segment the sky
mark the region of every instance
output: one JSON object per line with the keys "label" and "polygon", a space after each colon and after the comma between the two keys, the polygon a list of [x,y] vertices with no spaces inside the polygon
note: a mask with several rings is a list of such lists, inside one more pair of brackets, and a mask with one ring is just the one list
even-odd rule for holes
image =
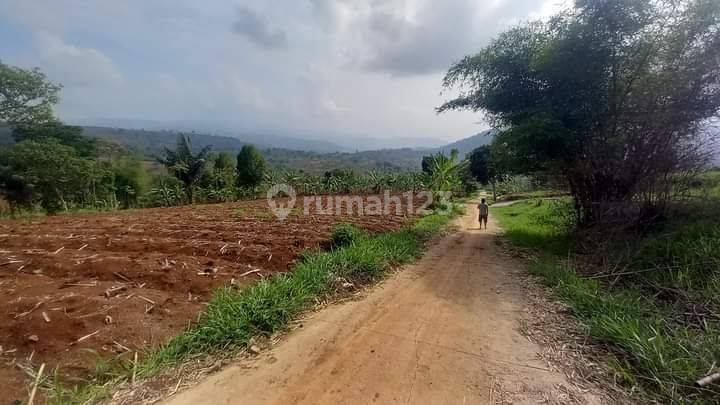
{"label": "sky", "polygon": [[382,138],[421,138],[450,141],[469,136],[487,128],[480,115],[467,112],[436,114],[433,109],[454,95],[441,89],[442,75],[454,61],[479,50],[501,31],[524,21],[545,17],[565,5],[559,0],[239,0],[231,1],[161,0],[1,0],[0,11],[0,61],[25,68],[38,66],[54,81],[64,84],[57,113],[61,119],[75,123],[117,119],[196,123],[205,127],[231,128],[241,131],[286,131],[330,137],[346,134]]}

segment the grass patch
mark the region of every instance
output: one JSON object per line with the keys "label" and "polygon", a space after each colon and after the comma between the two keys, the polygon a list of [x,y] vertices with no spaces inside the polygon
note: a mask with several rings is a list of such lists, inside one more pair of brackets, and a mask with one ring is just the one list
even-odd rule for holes
{"label": "grass patch", "polygon": [[503,226],[506,236],[518,247],[536,250],[551,254],[562,255],[567,255],[572,248],[572,238],[567,231],[568,227],[572,222],[571,217],[568,213],[569,201],[565,200],[550,201],[542,200],[531,200],[516,203],[506,207],[491,208],[492,214],[496,216]]}
{"label": "grass patch", "polygon": [[[414,261],[422,254],[424,243],[445,228],[452,216],[434,214],[423,217],[411,225],[398,231],[374,236],[370,236],[351,225],[344,224],[338,225],[333,233],[341,243],[331,251],[305,254],[292,272],[277,275],[241,290],[230,288],[218,289],[199,319],[197,325],[185,331],[156,350],[147,354],[136,370],[139,378],[147,378],[192,356],[237,350],[248,346],[256,336],[268,336],[284,328],[289,322],[314,306],[317,301],[335,295],[343,289],[343,284],[367,285],[381,278],[393,267]],[[93,384],[67,389],[56,383],[51,400],[57,403],[82,403],[95,401],[110,391]],[[116,382],[127,381],[127,374],[116,377]]]}
{"label": "grass patch", "polygon": [[[554,293],[570,306],[573,313],[594,339],[605,344],[617,355],[609,361],[619,380],[641,389],[650,397],[661,402],[683,403],[688,402],[715,403],[720,396],[720,386],[714,385],[701,389],[693,387],[695,381],[710,372],[720,359],[720,331],[717,322],[705,322],[698,327],[677,321],[683,307],[647,291],[651,284],[660,289],[676,289],[683,294],[695,294],[709,298],[715,293],[718,266],[708,272],[708,266],[699,264],[720,256],[720,225],[699,224],[686,217],[679,218],[639,240],[637,244],[624,248],[632,252],[628,270],[657,267],[658,271],[641,273],[628,277],[619,283],[607,284],[580,276],[562,260],[572,249],[571,237],[561,215],[555,214],[556,210],[568,209],[560,205],[553,207],[547,202],[525,202],[493,210],[505,229],[507,237],[517,246],[534,250],[541,258],[529,266],[529,271],[553,289]],[[661,271],[663,262],[677,264],[671,271]]]}

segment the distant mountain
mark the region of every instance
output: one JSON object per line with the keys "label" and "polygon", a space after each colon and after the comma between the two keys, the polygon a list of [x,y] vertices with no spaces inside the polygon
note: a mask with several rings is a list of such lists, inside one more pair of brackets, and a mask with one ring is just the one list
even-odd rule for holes
{"label": "distant mountain", "polygon": [[[90,127],[120,128],[151,131],[192,132],[231,137],[263,147],[279,147],[298,150],[320,152],[324,153],[366,151],[384,149],[419,148],[431,148],[440,146],[444,144],[442,140],[430,138],[407,136],[396,136],[390,137],[374,136],[360,132],[354,133],[279,127],[275,128],[263,128],[252,124],[250,119],[231,121],[209,121],[183,120],[165,121],[109,118],[96,118],[92,119],[76,119],[68,121],[69,124]],[[252,130],[237,129],[249,127],[256,128]]]}
{"label": "distant mountain", "polygon": [[[134,151],[152,155],[162,153],[165,147],[174,148],[178,140],[179,132],[162,130],[128,129],[120,128],[94,127],[83,127],[83,131],[84,135],[105,140],[111,142],[119,144],[126,148]],[[198,148],[202,148],[206,146],[211,146],[214,151],[238,152],[245,144],[252,142],[244,142],[237,138],[223,136],[189,133],[187,133],[194,147]]]}
{"label": "distant mountain", "polygon": [[89,135],[102,138],[111,138],[121,131],[127,134],[141,133],[150,134],[165,134],[172,134],[176,137],[178,133],[198,134],[198,136],[215,136],[229,138],[238,140],[244,144],[253,144],[262,148],[281,147],[296,150],[320,152],[325,153],[354,151],[355,149],[342,146],[328,141],[301,136],[297,137],[293,136],[278,135],[270,131],[242,132],[225,128],[220,124],[217,129],[209,130],[205,129],[199,130],[197,128],[214,128],[211,123],[182,122],[184,121],[168,122],[145,120],[101,119],[100,120],[68,122],[69,124],[83,126]]}
{"label": "distant mountain", "polygon": [[[362,172],[372,170],[419,170],[423,156],[441,151],[448,153],[453,149],[458,149],[462,158],[476,147],[489,143],[493,137],[487,135],[492,131],[485,132],[440,147],[430,148],[388,148],[355,152],[339,151],[325,152],[297,149],[312,144],[300,140],[300,144],[287,141],[280,142],[273,138],[266,138],[259,141],[253,137],[239,139],[235,137],[194,133],[188,133],[194,148],[211,147],[213,152],[223,152],[236,153],[246,144],[254,144],[260,149],[270,166],[301,170],[317,175],[336,168],[349,168]],[[164,148],[174,148],[180,132],[167,130],[130,129],[92,126],[84,126],[84,134],[120,145],[124,148],[144,155],[149,159],[162,153]],[[0,146],[12,144],[13,140],[9,128],[0,126]]]}
{"label": "distant mountain", "polygon": [[481,146],[490,144],[497,130],[493,129],[489,129],[473,136],[451,143],[439,148],[439,150],[449,153],[453,149],[457,149],[461,158],[463,158],[475,149]]}

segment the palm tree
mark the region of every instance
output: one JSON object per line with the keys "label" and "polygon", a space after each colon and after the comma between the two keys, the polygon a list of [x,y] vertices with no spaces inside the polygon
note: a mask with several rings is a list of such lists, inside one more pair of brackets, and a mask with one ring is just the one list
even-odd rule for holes
{"label": "palm tree", "polygon": [[210,147],[207,146],[200,150],[197,154],[193,154],[190,138],[185,135],[180,134],[175,151],[164,147],[164,157],[156,157],[157,161],[165,166],[171,174],[183,182],[188,200],[190,204],[194,203],[194,186],[200,178],[204,170]]}

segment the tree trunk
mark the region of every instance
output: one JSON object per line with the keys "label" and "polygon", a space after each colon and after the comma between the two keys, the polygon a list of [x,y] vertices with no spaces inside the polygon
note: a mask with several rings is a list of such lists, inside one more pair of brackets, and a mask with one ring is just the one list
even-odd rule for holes
{"label": "tree trunk", "polygon": [[65,212],[68,212],[69,210],[67,203],[63,197],[63,195],[57,187],[54,187],[54,189],[61,203],[62,207]]}
{"label": "tree trunk", "polygon": [[495,180],[492,180],[491,182],[492,188],[493,202],[496,202],[497,198],[496,197],[496,184]]}
{"label": "tree trunk", "polygon": [[194,193],[192,185],[188,185],[186,189],[186,193],[189,201],[189,204],[194,204]]}

